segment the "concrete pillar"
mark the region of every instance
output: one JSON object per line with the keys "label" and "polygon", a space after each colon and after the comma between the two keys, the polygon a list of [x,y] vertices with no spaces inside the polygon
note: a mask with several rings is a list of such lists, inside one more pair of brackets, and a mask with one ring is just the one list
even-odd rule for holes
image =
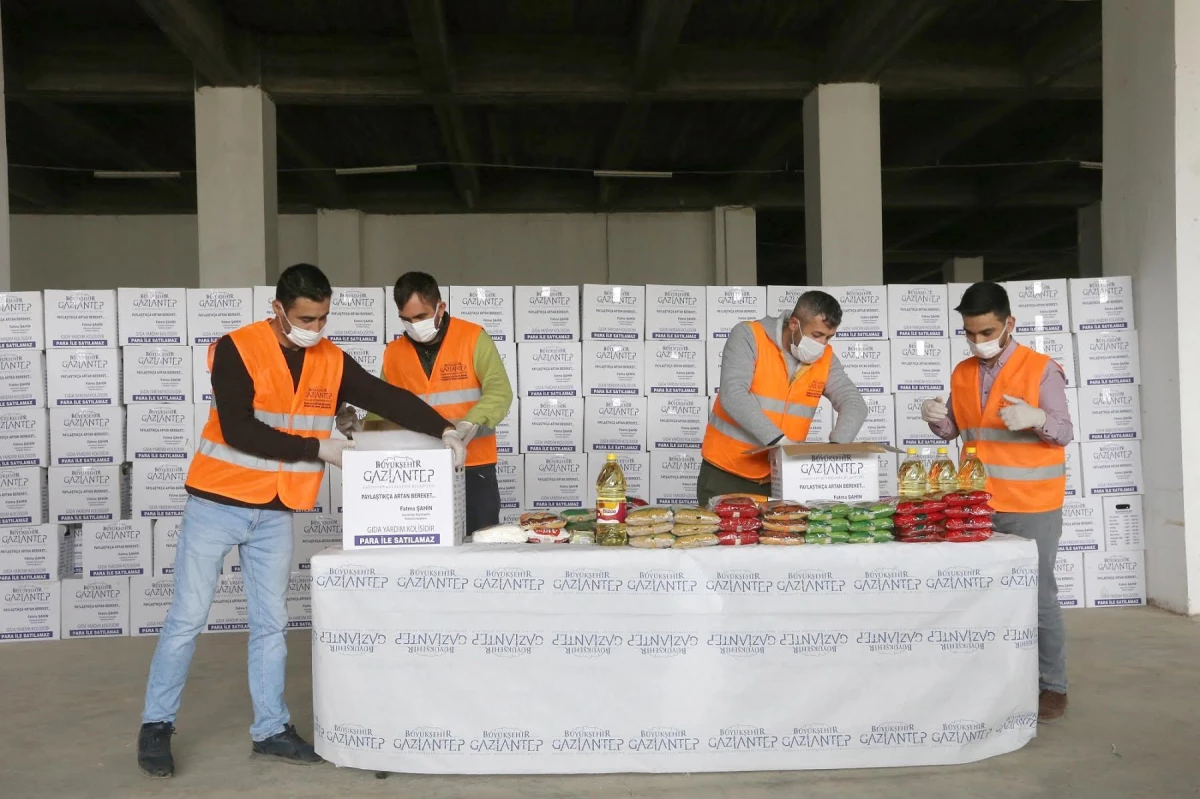
{"label": "concrete pillar", "polygon": [[194,98],[195,109],[199,251],[199,287],[220,287],[258,285],[266,283],[268,273],[276,268],[278,248],[276,146],[276,116],[273,102],[260,88],[204,87],[196,91]]}
{"label": "concrete pillar", "polygon": [[757,285],[756,211],[749,207],[720,206],[714,209],[714,285]]}
{"label": "concrete pillar", "polygon": [[332,285],[343,287],[361,286],[363,278],[362,265],[362,212],[355,210],[339,210],[319,209],[317,215],[317,264],[327,275]]}
{"label": "concrete pillar", "polygon": [[878,285],[883,283],[879,86],[875,84],[819,84],[803,101],[807,283],[811,285]]}
{"label": "concrete pillar", "polygon": [[1110,269],[1134,276],[1135,313],[1141,345],[1143,452],[1148,592],[1152,603],[1179,613],[1200,613],[1200,458],[1200,416],[1192,412],[1200,395],[1200,375],[1192,347],[1195,297],[1200,296],[1200,171],[1195,168],[1200,158],[1200,70],[1200,4],[1192,0],[1103,0],[1103,263]]}
{"label": "concrete pillar", "polygon": [[7,148],[3,64],[3,48],[0,42],[0,291],[7,291],[12,289],[11,274],[11,254]]}
{"label": "concrete pillar", "polygon": [[976,283],[984,280],[984,265],[982,257],[955,257],[943,262],[943,278],[945,283]]}
{"label": "concrete pillar", "polygon": [[1102,202],[1098,201],[1077,210],[1077,240],[1079,277],[1098,277],[1106,274],[1103,269],[1102,228]]}

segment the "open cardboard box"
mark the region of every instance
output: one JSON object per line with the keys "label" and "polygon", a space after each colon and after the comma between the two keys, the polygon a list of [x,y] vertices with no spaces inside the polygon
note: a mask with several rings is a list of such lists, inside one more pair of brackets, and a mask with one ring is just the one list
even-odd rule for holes
{"label": "open cardboard box", "polygon": [[763,447],[751,450],[750,454],[769,453],[772,480],[771,493],[774,497],[804,502],[823,500],[848,501],[875,501],[879,499],[879,454],[903,452],[887,444],[866,442],[847,444],[819,443],[804,443]]}

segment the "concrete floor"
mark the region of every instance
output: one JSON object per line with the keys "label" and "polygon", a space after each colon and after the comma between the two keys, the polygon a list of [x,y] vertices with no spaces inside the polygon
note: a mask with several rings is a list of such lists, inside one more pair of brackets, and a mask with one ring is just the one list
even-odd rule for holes
{"label": "concrete floor", "polygon": [[[1071,711],[1061,724],[1041,728],[1039,737],[1020,752],[959,767],[819,772],[781,772],[714,775],[555,777],[431,777],[394,775],[381,782],[370,773],[323,766],[302,768],[250,760],[243,635],[203,635],[184,697],[181,731],[173,740],[179,776],[169,782],[143,778],[135,763],[135,738],[153,638],[3,645],[0,655],[0,797],[86,797],[132,799],[143,797],[241,797],[420,796],[426,799],[469,796],[473,799],[547,799],[551,797],[732,797],[748,799],[771,797],[872,797],[938,799],[1049,797],[1062,798],[1200,797],[1200,622],[1149,609],[1069,611]],[[307,634],[292,635],[288,694],[298,728],[307,736],[311,731],[309,640]]]}

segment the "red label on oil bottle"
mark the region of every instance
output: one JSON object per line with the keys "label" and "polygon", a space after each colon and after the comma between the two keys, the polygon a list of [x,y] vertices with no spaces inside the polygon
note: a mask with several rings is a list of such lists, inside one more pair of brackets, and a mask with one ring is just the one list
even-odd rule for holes
{"label": "red label on oil bottle", "polygon": [[618,523],[625,521],[627,509],[626,501],[618,501],[597,499],[596,518],[597,523]]}

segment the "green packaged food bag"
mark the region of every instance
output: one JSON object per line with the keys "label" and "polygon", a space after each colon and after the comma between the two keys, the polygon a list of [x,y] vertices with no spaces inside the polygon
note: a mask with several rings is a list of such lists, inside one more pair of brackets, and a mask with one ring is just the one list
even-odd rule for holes
{"label": "green packaged food bag", "polygon": [[832,544],[832,539],[828,534],[813,532],[810,525],[810,531],[806,533],[804,537],[806,544]]}
{"label": "green packaged food bag", "polygon": [[849,534],[848,543],[852,544],[871,543],[875,543],[875,538],[871,532],[850,532]]}
{"label": "green packaged food bag", "polygon": [[849,543],[850,534],[849,531],[839,531],[835,530],[829,534],[830,537],[833,543]]}
{"label": "green packaged food bag", "polygon": [[828,523],[833,531],[850,532],[850,522],[845,518],[839,518],[831,519]]}

